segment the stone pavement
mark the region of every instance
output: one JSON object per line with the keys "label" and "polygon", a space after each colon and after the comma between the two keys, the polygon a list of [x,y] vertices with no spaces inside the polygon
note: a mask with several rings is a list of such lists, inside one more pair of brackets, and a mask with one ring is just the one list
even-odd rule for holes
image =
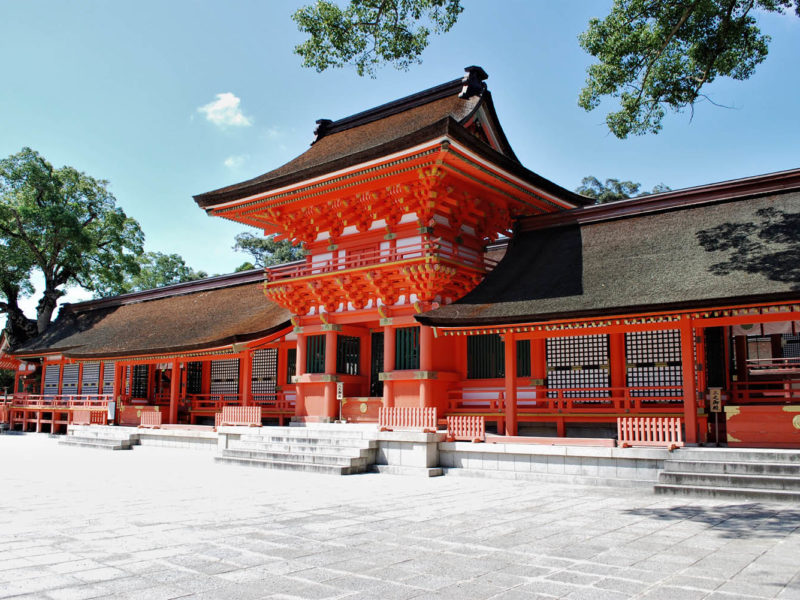
{"label": "stone pavement", "polygon": [[30,435],[0,435],[0,597],[64,600],[94,598],[159,600],[173,598],[246,599],[271,598],[479,599],[583,598],[590,599],[800,598],[800,506],[695,500],[652,495],[651,491],[452,477],[427,479],[374,474],[344,477],[278,472],[214,464],[208,453],[141,447],[129,452],[111,452],[59,446],[54,438]]}

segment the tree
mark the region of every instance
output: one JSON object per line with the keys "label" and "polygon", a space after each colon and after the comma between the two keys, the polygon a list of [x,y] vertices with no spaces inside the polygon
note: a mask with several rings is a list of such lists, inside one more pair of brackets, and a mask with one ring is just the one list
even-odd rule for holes
{"label": "tree", "polygon": [[262,267],[286,263],[301,259],[305,256],[305,251],[300,247],[293,246],[288,240],[276,242],[273,235],[264,237],[247,232],[235,236],[234,250],[249,254],[252,258],[254,264],[248,262],[249,268]]}
{"label": "tree", "polygon": [[[591,19],[587,30],[578,37],[581,47],[600,62],[589,67],[587,81],[579,96],[579,106],[590,112],[598,107],[602,99],[608,97],[618,100],[620,109],[607,114],[606,120],[609,130],[619,138],[659,132],[667,109],[680,112],[706,96],[707,85],[719,77],[747,80],[767,55],[770,36],[761,33],[754,16],[757,12],[782,13],[793,9],[800,17],[800,0],[615,0],[606,19]],[[374,75],[375,66],[390,62],[402,70],[417,61],[427,45],[431,31],[441,33],[450,30],[463,10],[460,0],[350,0],[343,10],[329,0],[317,0],[315,4],[301,8],[292,16],[301,32],[308,33],[311,38],[295,48],[306,66],[319,70],[353,64],[360,75]]]}
{"label": "tree", "polygon": [[636,196],[644,196],[668,191],[671,189],[662,183],[655,186],[651,192],[639,192],[641,184],[628,181],[621,181],[617,179],[606,179],[604,184],[592,176],[588,176],[581,179],[581,184],[575,191],[581,195],[595,199],[595,204],[600,204],[630,198]]}
{"label": "tree", "polygon": [[419,57],[428,44],[430,34],[450,31],[463,9],[460,0],[353,0],[343,9],[330,0],[317,0],[315,4],[299,8],[292,17],[301,32],[310,34],[310,39],[295,47],[295,52],[303,58],[303,65],[321,72],[330,67],[341,67],[347,64],[355,64],[358,74],[374,76],[375,67],[382,63],[391,63],[404,70],[413,62],[420,62]]}
{"label": "tree", "polygon": [[159,252],[147,252],[135,258],[139,268],[137,273],[128,275],[124,281],[110,285],[98,290],[100,296],[108,296],[152,289],[169,285],[201,279],[208,277],[207,273],[203,271],[196,271],[187,265],[182,257],[177,254],[166,254]]}
{"label": "tree", "polygon": [[[8,316],[6,329],[11,345],[21,343],[37,332],[41,333],[49,323],[58,300],[67,286],[78,285],[89,290],[98,290],[122,282],[128,274],[137,272],[136,256],[142,251],[143,234],[137,222],[126,215],[107,188],[108,182],[95,179],[68,166],[56,169],[40,155],[28,147],[0,162],[0,310]],[[37,270],[44,279],[44,289],[38,303],[36,320],[27,319],[17,303],[21,294],[32,292],[30,275]]]}

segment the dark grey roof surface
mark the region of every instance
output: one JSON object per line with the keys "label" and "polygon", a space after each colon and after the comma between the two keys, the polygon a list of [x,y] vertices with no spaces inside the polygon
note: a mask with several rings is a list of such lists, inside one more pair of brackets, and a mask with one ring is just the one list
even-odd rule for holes
{"label": "dark grey roof surface", "polygon": [[633,311],[730,304],[743,301],[800,298],[800,191],[674,209],[667,211],[580,225],[573,224],[523,232],[512,241],[505,257],[475,290],[456,302],[418,316],[422,323],[440,326],[460,326],[528,322]]}

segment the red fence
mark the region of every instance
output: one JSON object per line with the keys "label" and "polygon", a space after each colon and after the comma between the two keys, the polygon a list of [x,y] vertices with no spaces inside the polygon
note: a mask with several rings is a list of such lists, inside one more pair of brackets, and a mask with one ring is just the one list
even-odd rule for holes
{"label": "red fence", "polygon": [[621,447],[640,446],[664,446],[672,448],[684,445],[680,418],[657,418],[646,417],[642,418],[618,418],[618,442]]}
{"label": "red fence", "polygon": [[72,411],[70,417],[70,423],[74,425],[107,425],[107,411],[98,411],[86,409],[78,409]]}
{"label": "red fence", "polygon": [[112,399],[112,395],[108,394],[94,395],[44,395],[22,394],[15,394],[11,401],[14,406],[30,408],[46,407],[49,408],[105,408]]}
{"label": "red fence", "polygon": [[380,431],[389,431],[399,429],[404,429],[421,430],[424,432],[435,433],[437,429],[437,413],[436,408],[394,407],[387,408],[381,407],[379,410],[379,416],[378,423]]}
{"label": "red fence", "polygon": [[771,404],[790,403],[800,403],[800,379],[776,379],[774,380],[734,382],[732,386],[730,400],[732,404],[750,404],[767,403]]}
{"label": "red fence", "polygon": [[261,426],[261,407],[257,406],[249,406],[245,407],[237,406],[227,406],[222,409],[220,421],[218,426]]}
{"label": "red fence", "polygon": [[447,437],[448,441],[461,441],[484,442],[486,438],[485,433],[485,419],[481,416],[472,416],[463,415],[459,416],[447,416]]}
{"label": "red fence", "polygon": [[162,423],[162,415],[160,411],[145,411],[141,413],[139,427],[144,428],[149,428],[156,429],[161,427]]}

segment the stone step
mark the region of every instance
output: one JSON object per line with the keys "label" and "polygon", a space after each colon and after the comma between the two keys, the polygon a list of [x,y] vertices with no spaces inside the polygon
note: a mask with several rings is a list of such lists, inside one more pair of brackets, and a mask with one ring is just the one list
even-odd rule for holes
{"label": "stone step", "polygon": [[264,459],[232,457],[231,456],[215,456],[215,461],[234,465],[307,472],[336,475],[346,475],[366,472],[366,467],[362,466],[351,466],[319,464],[300,462],[294,462],[283,460],[272,460]]}
{"label": "stone step", "polygon": [[729,498],[743,500],[752,500],[786,502],[800,502],[800,491],[796,491],[769,489],[724,487],[676,485],[660,483],[655,485],[654,490],[656,494],[694,496],[717,498]]}
{"label": "stone step", "polygon": [[63,437],[59,442],[60,445],[101,449],[110,450],[131,450],[132,446],[131,441],[119,439],[87,438],[72,435]]}
{"label": "stone step", "polygon": [[294,439],[304,439],[308,440],[327,439],[350,440],[375,439],[377,436],[377,432],[360,431],[349,431],[333,430],[329,431],[315,430],[309,430],[304,428],[268,427],[255,430],[251,429],[241,433],[241,439],[255,440],[265,438]]}
{"label": "stone step", "polygon": [[748,475],[709,473],[686,472],[662,472],[659,476],[659,483],[678,485],[731,488],[744,488],[788,490],[800,492],[800,477],[771,476],[767,475]]}
{"label": "stone step", "polygon": [[246,441],[246,442],[231,440],[228,447],[232,449],[262,452],[305,454],[321,454],[336,455],[348,457],[364,457],[374,454],[377,444],[363,445],[356,446],[348,445],[310,444],[278,443]]}
{"label": "stone step", "polygon": [[761,449],[731,448],[681,448],[672,453],[671,459],[691,461],[736,462],[752,462],[782,464],[795,464],[800,465],[800,450]]}
{"label": "stone step", "polygon": [[301,463],[321,465],[356,466],[365,467],[370,463],[375,461],[369,457],[350,457],[335,455],[313,454],[284,453],[276,452],[263,452],[232,449],[227,449],[222,452],[222,457],[235,458],[264,460],[282,462]]}
{"label": "stone step", "polygon": [[793,476],[800,477],[800,464],[749,462],[694,461],[669,459],[664,462],[664,472],[682,472],[727,474],[754,475]]}

